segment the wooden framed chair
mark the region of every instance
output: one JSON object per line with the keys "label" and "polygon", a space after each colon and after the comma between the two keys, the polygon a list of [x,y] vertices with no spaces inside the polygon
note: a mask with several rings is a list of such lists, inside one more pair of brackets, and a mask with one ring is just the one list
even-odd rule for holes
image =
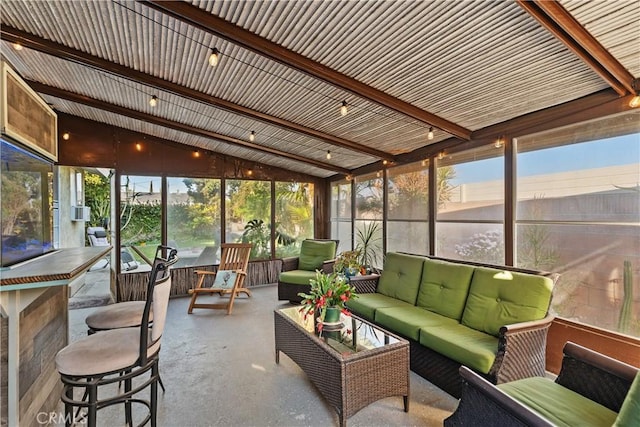
{"label": "wooden framed chair", "polygon": [[[195,288],[190,290],[191,298],[188,313],[191,314],[194,308],[227,309],[227,314],[231,314],[235,298],[241,293],[251,296],[250,290],[244,287],[244,281],[246,277],[248,263],[252,246],[252,244],[238,243],[225,243],[221,245],[222,252],[221,255],[221,260],[217,271],[196,270],[195,272],[198,276],[198,280]],[[229,294],[229,301],[213,303],[196,303],[196,300],[199,296],[217,294],[222,297]],[[204,287],[205,279],[213,277],[213,284],[209,287]]]}

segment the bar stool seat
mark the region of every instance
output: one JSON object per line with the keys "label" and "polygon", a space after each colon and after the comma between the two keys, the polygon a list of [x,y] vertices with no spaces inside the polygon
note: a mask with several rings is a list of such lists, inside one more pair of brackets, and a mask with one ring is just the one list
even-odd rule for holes
{"label": "bar stool seat", "polygon": [[[96,332],[122,328],[139,327],[142,321],[142,317],[145,305],[145,301],[130,301],[112,304],[98,308],[85,319],[90,334]],[[151,310],[149,322],[153,322],[153,313]]]}
{"label": "bar stool seat", "polygon": [[91,335],[71,345],[64,348],[57,354],[55,360],[57,369],[60,374],[71,376],[101,376],[116,371],[120,371],[135,364],[140,355],[140,327],[136,328],[116,329]]}

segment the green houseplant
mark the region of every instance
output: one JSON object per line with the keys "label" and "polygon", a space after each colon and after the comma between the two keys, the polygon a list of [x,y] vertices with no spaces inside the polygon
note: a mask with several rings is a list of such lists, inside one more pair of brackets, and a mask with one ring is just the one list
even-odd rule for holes
{"label": "green houseplant", "polygon": [[339,254],[336,258],[334,265],[334,272],[339,275],[343,274],[348,277],[356,275],[357,273],[361,272],[362,268],[362,264],[360,262],[360,250],[353,250],[351,251],[344,251]]}
{"label": "green houseplant", "polygon": [[348,282],[344,276],[335,273],[327,274],[316,269],[316,278],[310,280],[311,290],[307,293],[299,293],[298,295],[303,298],[301,305],[300,312],[304,313],[305,317],[309,315],[316,316],[319,320],[317,324],[318,331],[321,332],[325,321],[329,323],[339,321],[339,315],[341,312],[348,315],[349,313],[345,306],[346,302],[353,298],[357,297],[354,287]]}

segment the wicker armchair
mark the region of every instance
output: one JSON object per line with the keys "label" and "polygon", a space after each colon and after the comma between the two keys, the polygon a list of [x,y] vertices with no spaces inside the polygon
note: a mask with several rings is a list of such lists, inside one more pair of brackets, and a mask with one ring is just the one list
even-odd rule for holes
{"label": "wicker armchair", "polygon": [[[460,373],[464,382],[462,396],[455,412],[443,422],[445,427],[466,426],[551,426],[556,424],[539,414],[545,411],[550,414],[553,409],[545,408],[543,404],[536,405],[536,410],[520,402],[510,395],[508,386],[513,387],[514,383],[496,387],[466,367],[460,367]],[[569,342],[565,345],[561,371],[555,383],[607,408],[615,413],[619,412],[635,378],[638,374],[639,369],[573,343]],[[572,411],[572,408],[560,403],[558,411]]]}
{"label": "wicker armchair", "polygon": [[[338,240],[324,239],[308,239],[303,242],[300,256],[285,258],[282,261],[282,268],[278,283],[278,300],[288,300],[293,303],[300,303],[302,299],[297,293],[303,292],[308,293],[311,289],[307,278],[314,278],[316,269],[328,274],[333,272],[336,252],[339,242]],[[326,253],[332,255],[324,257],[327,259],[320,259],[313,268],[301,268],[300,258],[306,257],[304,251],[310,247],[316,242],[328,244]],[[304,279],[304,285],[300,280],[300,278],[294,277],[290,274],[281,274],[286,272],[296,272],[304,274],[308,271],[309,277]],[[309,256],[304,264],[308,267],[309,263]],[[312,243],[310,245],[305,242]]]}

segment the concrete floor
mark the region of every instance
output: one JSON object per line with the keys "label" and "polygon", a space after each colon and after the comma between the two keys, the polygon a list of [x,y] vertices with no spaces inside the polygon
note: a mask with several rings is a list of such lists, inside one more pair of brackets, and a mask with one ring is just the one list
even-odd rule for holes
{"label": "concrete floor", "polygon": [[[243,296],[236,300],[232,315],[227,316],[225,310],[195,309],[192,315],[187,314],[188,298],[170,299],[167,323],[162,342],[159,370],[167,392],[159,395],[158,425],[164,426],[338,426],[338,416],[326,403],[298,366],[282,353],[279,366],[275,364],[273,325],[273,310],[290,304],[277,301],[277,287],[272,285],[255,288],[253,297],[249,299]],[[411,373],[410,412],[404,413],[401,397],[387,398],[373,403],[348,419],[348,426],[441,426],[442,422],[456,407],[458,401],[415,374]],[[70,341],[74,341],[86,335],[84,319],[95,307],[70,310]],[[98,414],[99,426],[124,425],[123,407],[117,406],[101,410]]]}

